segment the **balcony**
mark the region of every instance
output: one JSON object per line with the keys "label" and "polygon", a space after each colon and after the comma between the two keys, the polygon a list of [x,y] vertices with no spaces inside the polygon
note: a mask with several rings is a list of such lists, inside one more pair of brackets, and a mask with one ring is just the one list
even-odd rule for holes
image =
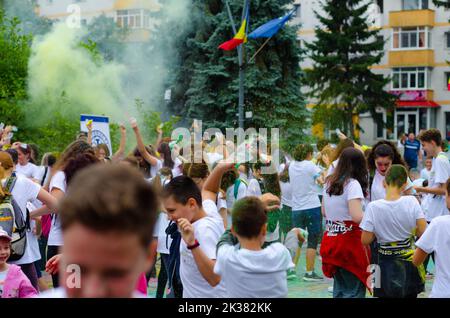
{"label": "balcony", "polygon": [[389,53],[389,67],[399,67],[416,66],[433,67],[435,63],[434,54],[434,50],[428,49],[423,50],[413,50],[391,51]]}
{"label": "balcony", "polygon": [[391,28],[404,27],[427,26],[431,27],[435,25],[435,10],[426,9],[424,10],[414,10],[396,11],[390,12],[389,19],[389,25]]}
{"label": "balcony", "polygon": [[425,101],[432,101],[434,98],[434,90],[428,89],[429,90],[423,89],[416,90],[412,89],[414,90],[391,90],[390,93],[396,96],[397,96],[399,101],[414,101],[418,102]]}
{"label": "balcony", "polygon": [[140,43],[149,41],[150,37],[150,30],[142,29],[132,29],[128,35],[125,41],[126,42],[136,42]]}

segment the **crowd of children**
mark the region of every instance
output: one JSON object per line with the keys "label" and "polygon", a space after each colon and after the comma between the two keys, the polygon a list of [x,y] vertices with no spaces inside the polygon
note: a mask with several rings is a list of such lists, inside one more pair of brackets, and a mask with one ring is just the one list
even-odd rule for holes
{"label": "crowd of children", "polygon": [[[325,276],[333,279],[332,293],[334,298],[362,298],[369,294],[381,298],[414,297],[424,291],[426,272],[431,257],[435,266],[431,297],[450,297],[450,161],[443,151],[441,134],[436,128],[422,132],[417,140],[411,134],[406,163],[394,143],[382,140],[368,150],[340,133],[341,140],[336,147],[324,141],[318,144],[316,154],[311,144],[300,144],[290,153],[271,149],[281,157],[276,172],[264,173],[271,157],[258,152],[256,163],[232,163],[234,147],[217,136],[210,144],[201,144],[203,162],[193,162],[173,140],[164,137],[159,126],[156,144],[146,145],[137,121],[132,119],[130,123],[137,147],[126,156],[127,130],[122,124],[120,148],[112,157],[106,145],[92,146],[92,126],[86,136],[81,134],[58,156],[47,153],[39,166],[37,146],[11,140],[12,127],[1,129],[0,163],[0,297],[146,297],[149,278],[154,271],[156,260],[160,259],[156,298],[272,298],[288,296],[288,280],[298,279],[297,272],[302,246],[306,243],[306,272],[301,279],[307,282],[323,281]],[[44,268],[52,277],[51,287],[41,279]],[[322,259],[321,274],[315,264],[317,255]]]}

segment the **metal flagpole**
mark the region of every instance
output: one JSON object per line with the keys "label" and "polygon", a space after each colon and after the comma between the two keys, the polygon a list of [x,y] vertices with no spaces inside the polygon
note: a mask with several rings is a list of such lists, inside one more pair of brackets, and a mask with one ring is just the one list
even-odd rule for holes
{"label": "metal flagpole", "polygon": [[[245,40],[244,43],[239,46],[239,48],[240,48],[238,52],[239,56],[239,104],[238,108],[239,112],[239,128],[244,128],[244,100],[245,96],[244,87],[245,78],[244,61],[244,46]],[[247,10],[246,10],[249,4],[249,0],[244,0],[244,5],[242,13],[242,22],[245,18],[245,17]],[[247,27],[248,29],[248,24]]]}
{"label": "metal flagpole", "polygon": [[[245,79],[244,66],[244,53],[243,44],[238,46],[239,73],[239,99],[238,108],[239,128],[244,128],[244,101],[245,97],[244,92],[244,83]],[[234,34],[238,33],[237,32],[236,26],[230,9],[229,2],[225,0],[225,5],[226,3],[227,10]],[[242,12],[242,21],[245,19],[246,9],[249,4],[248,1],[250,0],[244,0],[244,6]]]}

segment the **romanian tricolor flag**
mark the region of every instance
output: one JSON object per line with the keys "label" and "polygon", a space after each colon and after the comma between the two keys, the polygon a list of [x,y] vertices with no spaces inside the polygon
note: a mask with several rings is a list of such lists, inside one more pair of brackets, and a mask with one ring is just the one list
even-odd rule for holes
{"label": "romanian tricolor flag", "polygon": [[249,17],[248,13],[248,9],[247,8],[247,12],[240,28],[238,32],[234,37],[234,38],[220,45],[219,48],[225,50],[232,50],[239,46],[240,45],[247,42],[247,36],[246,32],[247,32],[248,17]]}
{"label": "romanian tricolor flag", "polygon": [[448,81],[447,86],[449,92],[450,90],[450,76],[448,76]]}

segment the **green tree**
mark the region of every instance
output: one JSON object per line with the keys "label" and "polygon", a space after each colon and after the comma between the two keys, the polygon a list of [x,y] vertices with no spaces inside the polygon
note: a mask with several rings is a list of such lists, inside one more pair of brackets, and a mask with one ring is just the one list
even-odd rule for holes
{"label": "green tree", "polygon": [[169,120],[163,122],[162,117],[162,112],[153,111],[149,109],[142,100],[136,98],[135,103],[136,109],[140,115],[143,123],[142,130],[146,138],[148,138],[148,141],[152,143],[157,139],[157,133],[156,128],[161,124],[163,124],[163,137],[171,137],[171,134],[177,124],[180,120],[180,117],[176,116],[171,116]]}
{"label": "green tree", "polygon": [[306,43],[308,54],[313,63],[313,67],[305,72],[304,82],[310,89],[308,95],[312,100],[316,101],[314,123],[322,122],[329,128],[343,128],[347,134],[355,137],[355,129],[353,121],[353,116],[369,111],[376,119],[376,106],[391,110],[394,105],[395,97],[384,90],[390,79],[372,72],[370,67],[379,63],[384,53],[383,49],[385,41],[378,36],[379,30],[370,30],[367,17],[367,10],[370,3],[362,0],[327,0],[322,3],[323,15],[314,12],[322,25],[315,28],[316,39],[311,43]]}
{"label": "green tree", "polygon": [[40,6],[37,4],[37,0],[6,0],[4,6],[8,17],[16,17],[21,20],[20,26],[23,34],[33,34],[33,36],[47,34],[50,30],[52,25],[52,21],[44,17],[39,17],[36,13]]}
{"label": "green tree", "polygon": [[20,106],[19,101],[26,98],[26,80],[28,72],[27,67],[30,54],[29,44],[31,40],[31,36],[23,35],[19,26],[20,22],[17,18],[10,18],[6,17],[4,11],[0,9],[0,121],[9,124],[14,124],[20,127],[24,117],[23,111]]}
{"label": "green tree", "polygon": [[441,6],[446,8],[450,8],[450,1],[446,0],[445,1],[439,0],[433,0],[433,3],[437,6]]}
{"label": "green tree", "polygon": [[[239,69],[236,51],[224,52],[217,47],[234,36],[224,1],[217,0],[194,2],[191,12],[191,27],[180,34],[179,40],[180,64],[174,67],[172,100],[170,104],[171,110],[187,119],[197,118],[202,120],[205,128],[211,127],[224,128],[237,126],[238,93],[239,83]],[[280,128],[280,134],[286,145],[293,145],[301,141],[304,136],[303,130],[307,113],[304,99],[300,91],[301,83],[301,74],[299,66],[301,53],[296,40],[296,26],[286,25],[267,45],[255,59],[245,64],[245,110],[254,112],[251,121],[246,122],[246,127]],[[250,14],[250,31],[273,19],[287,14],[286,5],[290,4],[291,0],[269,0],[267,1],[251,1]],[[244,52],[245,60],[249,61],[259,47],[263,44],[264,40],[246,42]],[[240,25],[243,0],[229,0],[235,22]]]}
{"label": "green tree", "polygon": [[87,26],[87,34],[85,37],[84,42],[91,41],[96,43],[96,48],[103,57],[105,61],[120,60],[122,57],[125,46],[124,42],[129,33],[129,29],[120,27],[116,23],[113,18],[109,18],[103,14],[91,20],[93,21]]}

